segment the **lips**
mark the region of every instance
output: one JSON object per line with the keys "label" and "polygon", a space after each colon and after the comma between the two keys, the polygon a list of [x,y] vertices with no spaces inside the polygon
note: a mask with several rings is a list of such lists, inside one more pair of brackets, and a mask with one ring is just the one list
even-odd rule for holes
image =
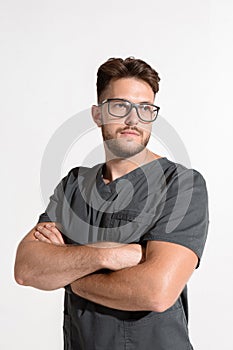
{"label": "lips", "polygon": [[120,134],[127,135],[140,136],[140,134],[133,130],[124,130],[120,132],[122,133]]}

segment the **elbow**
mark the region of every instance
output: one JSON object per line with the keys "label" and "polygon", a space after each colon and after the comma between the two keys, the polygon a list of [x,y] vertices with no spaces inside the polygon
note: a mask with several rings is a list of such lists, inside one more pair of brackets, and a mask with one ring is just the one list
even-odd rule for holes
{"label": "elbow", "polygon": [[172,306],[172,304],[165,302],[167,301],[160,300],[156,300],[156,302],[153,302],[152,305],[152,311],[160,313],[163,313],[164,312]]}
{"label": "elbow", "polygon": [[49,291],[55,290],[64,287],[64,285],[59,285],[58,286],[57,281],[45,281],[42,277],[42,279],[35,276],[35,273],[25,265],[17,264],[16,262],[14,269],[14,278],[17,284],[21,286],[28,286],[36,288],[40,290]]}
{"label": "elbow", "polygon": [[24,286],[28,285],[28,283],[26,281],[26,277],[25,275],[17,265],[15,265],[14,272],[14,277],[17,284]]}
{"label": "elbow", "polygon": [[29,286],[30,284],[30,270],[28,269],[28,265],[23,261],[19,255],[17,255],[16,258],[14,268],[14,278],[17,284],[24,286]]}
{"label": "elbow", "polygon": [[153,292],[150,298],[150,302],[151,310],[152,311],[160,313],[164,312],[168,309],[175,303],[176,299],[173,295],[170,294],[168,290],[164,291],[163,289],[161,292],[155,291]]}
{"label": "elbow", "polygon": [[22,286],[26,286],[26,285],[25,281],[21,278],[17,276],[15,276],[15,280],[17,283],[18,284]]}
{"label": "elbow", "polygon": [[30,266],[27,260],[24,255],[24,251],[22,251],[21,246],[22,245],[19,245],[16,255],[14,267],[14,278],[17,284],[24,286],[29,286],[30,284],[30,280],[32,276],[31,270],[29,266]]}

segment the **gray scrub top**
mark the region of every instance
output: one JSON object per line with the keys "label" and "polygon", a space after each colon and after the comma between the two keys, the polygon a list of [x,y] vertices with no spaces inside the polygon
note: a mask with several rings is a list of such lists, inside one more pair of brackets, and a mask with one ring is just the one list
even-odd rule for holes
{"label": "gray scrub top", "polygon": [[[40,216],[39,222],[53,221],[57,223],[66,243],[81,245],[94,242],[107,241],[126,243],[138,243],[145,245],[148,240],[166,241],[182,245],[194,251],[198,257],[198,268],[206,240],[209,221],[208,216],[208,201],[206,185],[203,177],[198,171],[184,167],[163,157],[141,166],[106,185],[103,180],[102,175],[105,164],[98,164],[92,168],[78,167],[71,170],[65,178],[59,183],[50,199],[46,212]],[[64,315],[64,349],[69,350],[161,350],[182,350],[193,349],[188,335],[188,310],[187,285],[174,305],[162,313],[150,311],[125,311],[112,309],[92,302],[82,298],[73,293],[70,287],[66,285],[65,290]],[[99,272],[109,273],[107,269]]]}

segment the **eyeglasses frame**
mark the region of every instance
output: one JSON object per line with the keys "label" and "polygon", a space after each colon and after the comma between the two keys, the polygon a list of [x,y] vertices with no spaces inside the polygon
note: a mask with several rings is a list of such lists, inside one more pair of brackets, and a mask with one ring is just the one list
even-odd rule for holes
{"label": "eyeglasses frame", "polygon": [[[132,102],[125,99],[119,98],[109,98],[111,99],[106,99],[101,103],[97,105],[100,107],[106,103],[107,103],[108,103],[108,112],[110,115],[116,118],[125,118],[131,112],[134,107],[136,111],[138,118],[144,122],[149,123],[153,122],[157,119],[159,110],[161,108],[153,104],[147,103],[132,103]],[[112,102],[110,101],[121,101],[129,103],[131,106],[131,107],[125,116],[117,116],[111,113],[110,110],[110,105],[108,102]],[[156,113],[154,119],[150,120],[151,121],[145,120],[139,115],[138,108],[139,105],[147,105],[152,106],[156,108]]]}

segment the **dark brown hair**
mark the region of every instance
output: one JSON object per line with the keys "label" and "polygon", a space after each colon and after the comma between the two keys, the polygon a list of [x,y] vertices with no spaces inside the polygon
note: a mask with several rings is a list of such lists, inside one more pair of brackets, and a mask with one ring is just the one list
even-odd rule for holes
{"label": "dark brown hair", "polygon": [[132,77],[143,80],[148,83],[151,87],[155,95],[159,90],[159,83],[160,79],[157,72],[148,64],[142,60],[129,57],[124,60],[121,58],[111,58],[109,59],[99,67],[97,74],[97,96],[98,102],[100,102],[101,96],[108,86],[111,80],[116,80],[122,78]]}

